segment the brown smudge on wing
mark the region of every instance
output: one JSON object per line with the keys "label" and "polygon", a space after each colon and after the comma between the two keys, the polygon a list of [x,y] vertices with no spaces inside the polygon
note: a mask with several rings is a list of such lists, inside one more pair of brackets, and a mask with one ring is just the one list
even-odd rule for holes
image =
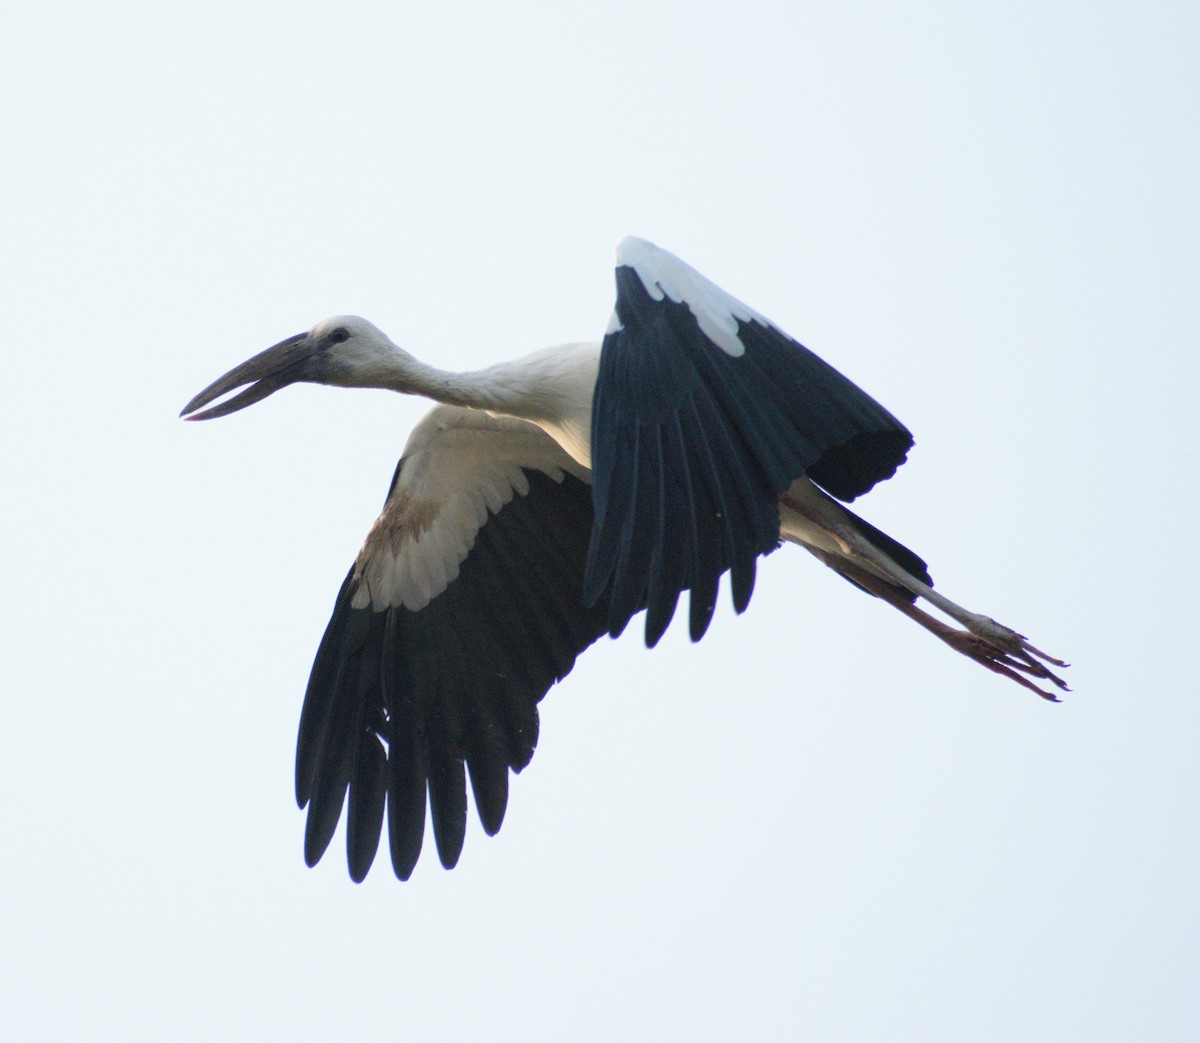
{"label": "brown smudge on wing", "polygon": [[385,550],[398,557],[407,543],[416,541],[431,528],[441,509],[439,505],[430,501],[414,502],[411,497],[401,494],[377,519],[367,536],[356,563],[356,577],[360,575],[370,560],[378,553]]}

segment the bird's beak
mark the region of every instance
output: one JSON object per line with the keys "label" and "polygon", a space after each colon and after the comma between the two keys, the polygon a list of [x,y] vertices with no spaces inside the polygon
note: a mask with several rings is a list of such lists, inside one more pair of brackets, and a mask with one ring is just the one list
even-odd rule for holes
{"label": "bird's beak", "polygon": [[[306,378],[306,363],[316,354],[317,344],[308,334],[302,333],[289,337],[239,365],[215,381],[193,398],[179,414],[187,420],[204,420],[228,415],[263,399],[279,389]],[[228,392],[244,384],[252,385],[226,401],[201,412],[196,411]]]}

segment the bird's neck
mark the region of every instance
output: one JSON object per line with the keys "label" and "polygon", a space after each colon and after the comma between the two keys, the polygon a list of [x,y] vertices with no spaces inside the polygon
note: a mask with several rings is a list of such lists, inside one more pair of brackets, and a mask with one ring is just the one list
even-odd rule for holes
{"label": "bird's neck", "polygon": [[381,382],[381,386],[398,392],[421,395],[442,403],[501,414],[528,418],[532,408],[527,383],[523,383],[520,368],[517,364],[505,363],[474,371],[458,372],[442,370],[401,352],[396,363]]}

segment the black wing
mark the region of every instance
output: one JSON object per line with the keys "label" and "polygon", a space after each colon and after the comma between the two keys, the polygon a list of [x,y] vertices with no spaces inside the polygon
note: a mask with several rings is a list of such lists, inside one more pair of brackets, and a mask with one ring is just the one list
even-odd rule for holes
{"label": "black wing", "polygon": [[[393,868],[401,880],[409,878],[422,848],[427,800],[440,860],[449,869],[458,861],[466,830],[466,771],[485,832],[499,831],[507,803],[509,770],[520,771],[533,756],[538,734],[537,704],[551,685],[569,673],[577,656],[605,631],[606,603],[584,608],[581,593],[592,514],[590,489],[578,470],[550,438],[532,425],[439,406],[410,440],[383,513],[344,583],[314,663],[302,711],[297,750],[296,791],[300,807],[308,806],[304,856],[314,866],[330,843],[348,795],[347,846],[350,875],[359,882],[371,867],[386,816]],[[415,564],[421,546],[443,559],[426,569]],[[380,559],[397,548],[413,560],[379,567]],[[463,531],[469,543],[460,561],[441,567],[461,549]],[[460,500],[446,499],[445,489],[455,489]]]}
{"label": "black wing", "polygon": [[591,434],[595,523],[589,553],[584,597],[592,604],[605,592],[610,593],[609,633],[619,634],[639,607],[647,606],[646,643],[653,646],[671,621],[680,592],[690,590],[690,634],[697,641],[710,623],[721,574],[730,569],[734,607],[740,612],[748,605],[754,582],[756,557],[774,550],[779,540],[778,496],[804,474],[841,500],[851,500],[893,474],[912,446],[912,435],[889,412],[814,354],[676,258],[644,241],[626,238],[618,249],[616,311],[603,345],[594,396]]}

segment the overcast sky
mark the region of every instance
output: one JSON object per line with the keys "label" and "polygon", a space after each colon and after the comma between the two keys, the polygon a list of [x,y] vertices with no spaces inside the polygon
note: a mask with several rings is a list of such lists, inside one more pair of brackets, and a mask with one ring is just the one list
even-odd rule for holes
{"label": "overcast sky", "polygon": [[[1193,4],[526,3],[507,4],[30,4],[11,18],[0,79],[4,132],[0,290],[5,302],[3,698],[0,1008],[11,1039],[462,1039],[1167,1040],[1194,1036],[1198,1019],[1196,543],[1199,17]],[[443,872],[429,846],[410,883],[397,882],[383,856],[362,887],[347,878],[341,832],[318,869],[306,869],[291,779],[296,724],[308,669],[341,579],[378,509],[407,431],[427,406],[389,393],[295,387],[226,420],[191,426],[175,419],[185,401],[236,362],[332,313],[363,313],[409,350],[444,368],[471,368],[563,341],[600,338],[613,305],[612,247],[626,233],[658,241],[786,329],[877,397],[917,435],[909,463],[855,509],[926,557],[941,590],[1071,661],[1072,696],[1055,707],[980,669],[791,547],[765,561],[749,612],[722,610],[703,643],[690,646],[681,618],[652,654],[636,633],[598,644],[543,702],[541,742],[494,839],[472,818],[459,868]]]}

